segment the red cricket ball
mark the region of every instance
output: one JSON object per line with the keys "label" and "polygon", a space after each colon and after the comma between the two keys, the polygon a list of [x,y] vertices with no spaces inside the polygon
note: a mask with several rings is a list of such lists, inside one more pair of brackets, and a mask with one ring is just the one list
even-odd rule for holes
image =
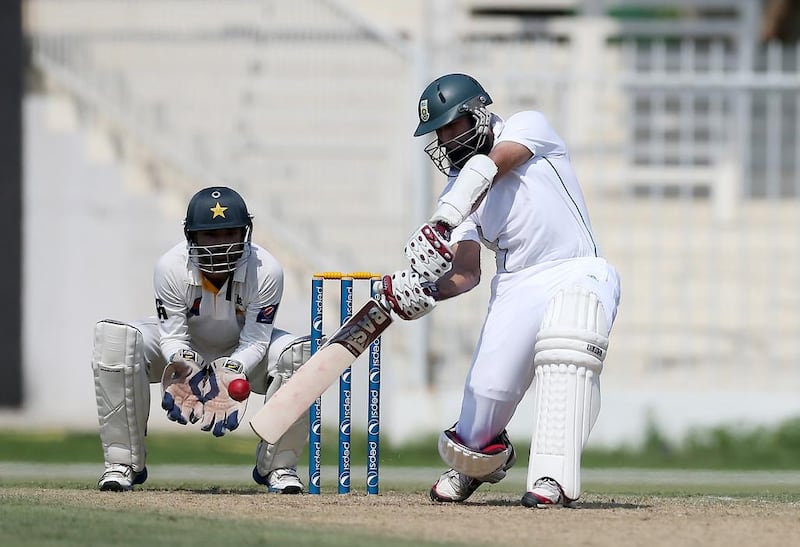
{"label": "red cricket ball", "polygon": [[249,383],[246,379],[238,378],[231,381],[228,386],[228,393],[231,398],[237,401],[242,401],[248,398],[250,393],[250,387]]}

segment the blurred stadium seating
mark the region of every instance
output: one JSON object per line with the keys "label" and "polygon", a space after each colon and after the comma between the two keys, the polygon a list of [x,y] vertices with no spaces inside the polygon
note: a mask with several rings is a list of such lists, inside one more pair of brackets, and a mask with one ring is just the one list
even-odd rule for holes
{"label": "blurred stadium seating", "polygon": [[[256,235],[287,267],[287,296],[282,313],[291,329],[305,328],[308,278],[314,270],[393,270],[403,266],[402,245],[435,197],[420,140],[413,139],[416,97],[424,84],[439,73],[461,71],[473,74],[489,88],[501,116],[523,109],[543,110],[570,145],[603,249],[623,277],[623,301],[604,377],[604,405],[596,436],[609,441],[635,436],[650,413],[677,432],[694,423],[750,419],[767,422],[800,412],[796,399],[800,378],[793,350],[800,335],[800,53],[797,43],[759,42],[760,6],[747,0],[562,2],[483,2],[477,0],[410,2],[406,8],[343,0],[28,0],[26,21],[41,107],[74,111],[76,132],[108,141],[120,174],[118,193],[158,204],[161,224],[170,220],[176,237],[185,199],[204,184],[227,184],[242,190],[256,215]],[[444,304],[428,323],[430,337],[413,325],[402,325],[386,337],[385,380],[398,391],[386,395],[390,435],[437,428],[457,413],[461,385],[484,309],[493,259],[487,254],[484,284],[472,294]],[[162,250],[164,237],[150,237],[147,226],[118,240],[146,264]],[[133,312],[149,295],[149,276],[125,281],[130,300],[118,310],[95,305],[95,317]],[[88,322],[71,326],[70,339],[83,339],[60,366],[85,366],[89,407]],[[95,192],[84,178],[60,182],[82,192]],[[400,408],[418,410],[419,425],[406,418]],[[524,410],[512,424],[527,429]]]}

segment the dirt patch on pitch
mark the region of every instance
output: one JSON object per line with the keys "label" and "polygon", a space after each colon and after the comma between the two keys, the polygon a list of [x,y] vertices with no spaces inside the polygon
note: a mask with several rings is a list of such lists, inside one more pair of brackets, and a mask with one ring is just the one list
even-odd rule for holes
{"label": "dirt patch on pitch", "polygon": [[369,531],[379,535],[424,541],[462,543],[466,545],[581,545],[617,547],[633,546],[666,547],[682,546],[727,547],[738,545],[783,546],[793,544],[800,535],[800,504],[721,497],[672,498],[623,496],[612,498],[589,495],[573,509],[528,509],[519,505],[516,497],[496,493],[476,494],[467,503],[452,505],[435,504],[428,500],[425,492],[413,493],[387,491],[379,496],[329,494],[320,496],[276,496],[253,490],[144,490],[120,494],[80,490],[48,490],[8,488],[5,493],[76,506],[164,513],[171,508],[192,507],[192,512],[307,526],[314,525],[324,528]]}

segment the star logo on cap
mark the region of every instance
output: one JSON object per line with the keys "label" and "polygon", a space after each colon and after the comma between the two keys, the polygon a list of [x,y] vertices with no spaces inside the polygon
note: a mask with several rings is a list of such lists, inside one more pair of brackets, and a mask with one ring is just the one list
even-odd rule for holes
{"label": "star logo on cap", "polygon": [[225,214],[223,213],[229,208],[225,207],[222,207],[219,202],[217,202],[215,207],[211,208],[210,209],[210,210],[213,214],[212,219],[219,217],[225,218]]}

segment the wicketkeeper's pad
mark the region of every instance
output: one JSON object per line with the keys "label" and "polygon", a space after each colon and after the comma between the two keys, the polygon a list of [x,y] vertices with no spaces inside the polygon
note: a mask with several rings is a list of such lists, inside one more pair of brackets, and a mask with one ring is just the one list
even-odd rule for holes
{"label": "wicketkeeper's pad", "polygon": [[[308,412],[304,412],[298,419],[274,445],[262,440],[257,447],[256,458],[256,470],[260,476],[265,477],[271,471],[278,468],[295,467],[301,454],[305,447],[308,440]],[[271,365],[270,379],[266,394],[265,401],[269,400],[279,389],[310,357],[310,336],[304,336],[296,339],[285,347],[281,352],[274,366]]]}
{"label": "wicketkeeper's pad", "polygon": [[106,464],[122,464],[131,466],[137,473],[145,468],[145,451],[144,440],[150,405],[149,384],[143,354],[144,342],[140,331],[128,324],[104,319],[96,324],[92,362],[101,439]]}

